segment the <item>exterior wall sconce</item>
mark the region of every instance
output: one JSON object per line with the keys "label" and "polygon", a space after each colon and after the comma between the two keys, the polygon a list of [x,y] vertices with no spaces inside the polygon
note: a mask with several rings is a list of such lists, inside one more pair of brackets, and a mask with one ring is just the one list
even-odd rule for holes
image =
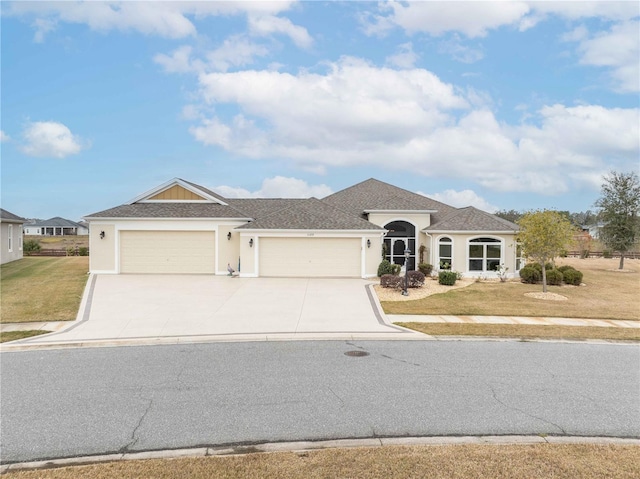
{"label": "exterior wall sconce", "polygon": [[369,239],[367,239],[366,245],[367,243],[367,248],[370,248],[371,246],[371,240]]}
{"label": "exterior wall sconce", "polygon": [[105,231],[101,231],[99,235],[100,239],[104,239],[105,235]]}
{"label": "exterior wall sconce", "polygon": [[227,237],[228,240],[230,240],[232,235],[231,232],[228,232]]}
{"label": "exterior wall sconce", "polygon": [[252,247],[253,247],[254,241],[252,237],[249,241],[249,246]]}

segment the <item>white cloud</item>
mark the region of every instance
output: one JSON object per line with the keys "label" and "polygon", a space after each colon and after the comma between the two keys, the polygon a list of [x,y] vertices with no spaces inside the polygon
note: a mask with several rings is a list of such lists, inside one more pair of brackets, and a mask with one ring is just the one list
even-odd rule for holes
{"label": "white cloud", "polygon": [[229,198],[305,198],[314,197],[321,198],[333,193],[330,187],[324,184],[316,185],[309,185],[306,181],[291,177],[276,176],[276,177],[264,179],[260,189],[252,192],[244,188],[232,187],[224,185],[212,188],[217,192],[223,196]]}
{"label": "white cloud", "polygon": [[277,32],[289,35],[296,44],[303,45],[311,39],[304,28],[292,24],[288,19],[274,16],[289,9],[296,1],[251,1],[229,2],[177,1],[169,2],[123,1],[101,1],[63,2],[10,2],[2,14],[35,18],[33,25],[36,30],[34,40],[40,42],[44,40],[46,34],[53,30],[59,22],[83,24],[96,31],[107,32],[114,30],[131,31],[170,38],[182,38],[193,36],[197,33],[196,27],[189,17],[202,18],[209,16],[216,16],[245,14],[258,22],[257,33],[264,33],[260,29],[273,33]]}
{"label": "white cloud", "polygon": [[461,207],[473,206],[487,212],[493,213],[501,209],[496,206],[491,204],[472,190],[468,189],[457,191],[452,189],[448,189],[440,193],[432,193],[434,194],[424,193],[419,191],[418,193],[433,199],[452,206],[460,208]]}
{"label": "white cloud", "polygon": [[413,47],[411,42],[410,42],[399,45],[397,53],[386,58],[386,63],[400,68],[414,68],[415,63],[418,59],[418,55],[413,51]]}
{"label": "white cloud", "polygon": [[248,38],[238,35],[226,39],[220,47],[210,52],[206,56],[209,64],[214,71],[226,71],[231,67],[245,66],[253,63],[255,57],[268,55],[269,51],[265,46],[251,42]]}
{"label": "white cloud", "polygon": [[599,33],[588,39],[581,39],[578,49],[582,56],[580,63],[587,65],[609,67],[617,89],[623,92],[640,92],[640,34],[640,21],[630,21],[614,25],[609,31]]}
{"label": "white cloud", "polygon": [[489,30],[505,25],[515,24],[531,10],[526,2],[470,2],[395,2],[380,4],[380,14],[372,16],[365,25],[365,32],[371,34],[383,33],[396,26],[400,27],[410,34],[418,32],[424,32],[435,36],[439,36],[447,32],[459,32],[470,38],[485,36]]}
{"label": "white cloud", "polygon": [[162,54],[156,54],[153,59],[155,63],[160,64],[167,73],[183,73],[201,71],[203,66],[201,63],[194,63],[191,57],[192,47],[187,45],[184,45],[174,50],[170,55]]}
{"label": "white cloud", "polygon": [[23,132],[24,144],[21,148],[24,153],[30,156],[41,157],[50,157],[61,158],[79,153],[86,146],[82,139],[77,136],[72,134],[69,128],[63,124],[58,122],[46,121],[48,122],[33,122],[29,124]]}
{"label": "white cloud", "polygon": [[544,194],[560,193],[580,184],[589,173],[605,166],[626,169],[638,162],[640,127],[638,109],[607,108],[595,105],[569,106],[551,105],[531,113],[527,123],[519,125],[500,124],[488,106],[490,100],[473,91],[465,91],[443,82],[434,74],[423,69],[394,70],[376,67],[355,58],[345,58],[328,65],[325,74],[302,72],[295,74],[264,70],[201,74],[199,78],[202,99],[208,108],[231,103],[240,111],[231,121],[213,115],[203,119],[189,130],[197,140],[254,159],[282,158],[307,171],[324,172],[327,168],[363,165],[409,172],[415,175],[457,177],[472,180],[499,191],[531,191]]}
{"label": "white cloud", "polygon": [[458,34],[454,34],[452,39],[440,42],[438,48],[439,52],[451,55],[452,58],[457,61],[468,64],[474,63],[482,59],[484,55],[483,51],[479,48],[474,48],[463,44]]}
{"label": "white cloud", "polygon": [[383,34],[395,27],[403,28],[408,34],[423,32],[437,37],[448,32],[459,33],[470,38],[484,37],[491,30],[506,26],[517,27],[522,31],[531,28],[552,14],[571,20],[596,17],[611,21],[622,21],[632,19],[638,16],[637,3],[628,1],[566,1],[562,2],[548,1],[498,1],[490,2],[468,1],[433,2],[404,2],[395,1],[391,2],[378,3],[378,12],[360,16],[366,34]]}
{"label": "white cloud", "polygon": [[306,29],[300,26],[294,25],[289,19],[272,15],[249,15],[249,29],[254,35],[267,36],[276,33],[282,34],[290,37],[293,42],[300,48],[308,48],[313,44],[313,40]]}
{"label": "white cloud", "polygon": [[3,130],[0,130],[0,142],[3,142],[10,141],[10,136],[6,134]]}

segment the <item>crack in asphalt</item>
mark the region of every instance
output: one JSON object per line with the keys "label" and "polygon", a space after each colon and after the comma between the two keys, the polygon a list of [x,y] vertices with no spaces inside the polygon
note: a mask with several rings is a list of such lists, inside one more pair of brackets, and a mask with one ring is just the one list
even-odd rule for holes
{"label": "crack in asphalt", "polygon": [[138,430],[141,426],[143,422],[150,410],[153,405],[153,399],[149,398],[144,398],[149,402],[146,408],[132,432],[131,441],[122,447],[118,452],[121,453],[125,453],[129,452],[131,447],[132,447],[138,442],[139,438],[136,437]]}
{"label": "crack in asphalt", "polygon": [[345,404],[342,398],[330,387],[327,388],[339,401],[342,409],[343,408],[345,407]]}
{"label": "crack in asphalt", "polygon": [[495,389],[492,384],[488,383],[487,384],[492,393],[493,399],[498,403],[504,407],[511,410],[519,412],[531,418],[536,419],[543,422],[551,425],[555,427],[560,430],[565,436],[567,433],[564,428],[557,424],[544,418],[533,415],[524,410],[507,404],[498,398],[497,393]]}

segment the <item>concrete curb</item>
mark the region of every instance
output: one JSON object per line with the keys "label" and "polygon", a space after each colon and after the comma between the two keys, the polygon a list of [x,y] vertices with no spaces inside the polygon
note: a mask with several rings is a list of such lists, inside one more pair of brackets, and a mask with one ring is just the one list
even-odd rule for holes
{"label": "concrete curb", "polygon": [[266,443],[252,445],[224,446],[216,446],[109,454],[7,464],[0,465],[0,475],[11,471],[44,469],[133,460],[191,458],[212,456],[243,455],[258,453],[289,452],[299,452],[335,448],[402,446],[480,445],[489,445],[578,444],[627,445],[640,446],[640,438],[560,436],[520,435],[490,436],[450,436],[343,439],[319,441],[305,441]]}

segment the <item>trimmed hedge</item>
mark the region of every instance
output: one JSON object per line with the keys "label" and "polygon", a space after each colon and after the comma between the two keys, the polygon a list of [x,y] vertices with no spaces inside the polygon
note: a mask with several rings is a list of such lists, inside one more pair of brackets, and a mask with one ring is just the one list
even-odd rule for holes
{"label": "trimmed hedge", "polygon": [[566,271],[571,270],[576,270],[573,266],[569,265],[563,265],[557,268],[557,269],[564,274]]}
{"label": "trimmed hedge", "polygon": [[433,269],[433,265],[426,263],[419,263],[418,266],[418,270],[423,274],[426,276],[430,276]]}
{"label": "trimmed hedge", "polygon": [[579,271],[572,268],[567,270],[563,274],[564,283],[568,284],[578,286],[582,283],[583,273]]}
{"label": "trimmed hedge", "polygon": [[561,286],[563,279],[563,273],[557,269],[553,269],[546,271],[546,281],[547,285]]}
{"label": "trimmed hedge", "polygon": [[537,269],[534,264],[529,264],[520,269],[520,277],[522,282],[530,284],[534,284],[542,280],[541,268],[539,264]]}
{"label": "trimmed hedge", "polygon": [[414,288],[423,287],[425,279],[425,274],[420,271],[408,271],[408,288]]}
{"label": "trimmed hedge", "polygon": [[404,278],[397,275],[391,274],[385,274],[380,277],[380,285],[384,288],[401,288],[404,283]]}
{"label": "trimmed hedge", "polygon": [[377,275],[378,277],[382,277],[384,275],[389,274],[394,275],[392,274],[397,274],[396,271],[395,265],[391,264],[388,260],[385,259],[380,263],[378,268]]}
{"label": "trimmed hedge", "polygon": [[456,272],[452,271],[440,271],[438,277],[439,284],[446,285],[454,285],[457,279],[458,279],[458,275]]}

